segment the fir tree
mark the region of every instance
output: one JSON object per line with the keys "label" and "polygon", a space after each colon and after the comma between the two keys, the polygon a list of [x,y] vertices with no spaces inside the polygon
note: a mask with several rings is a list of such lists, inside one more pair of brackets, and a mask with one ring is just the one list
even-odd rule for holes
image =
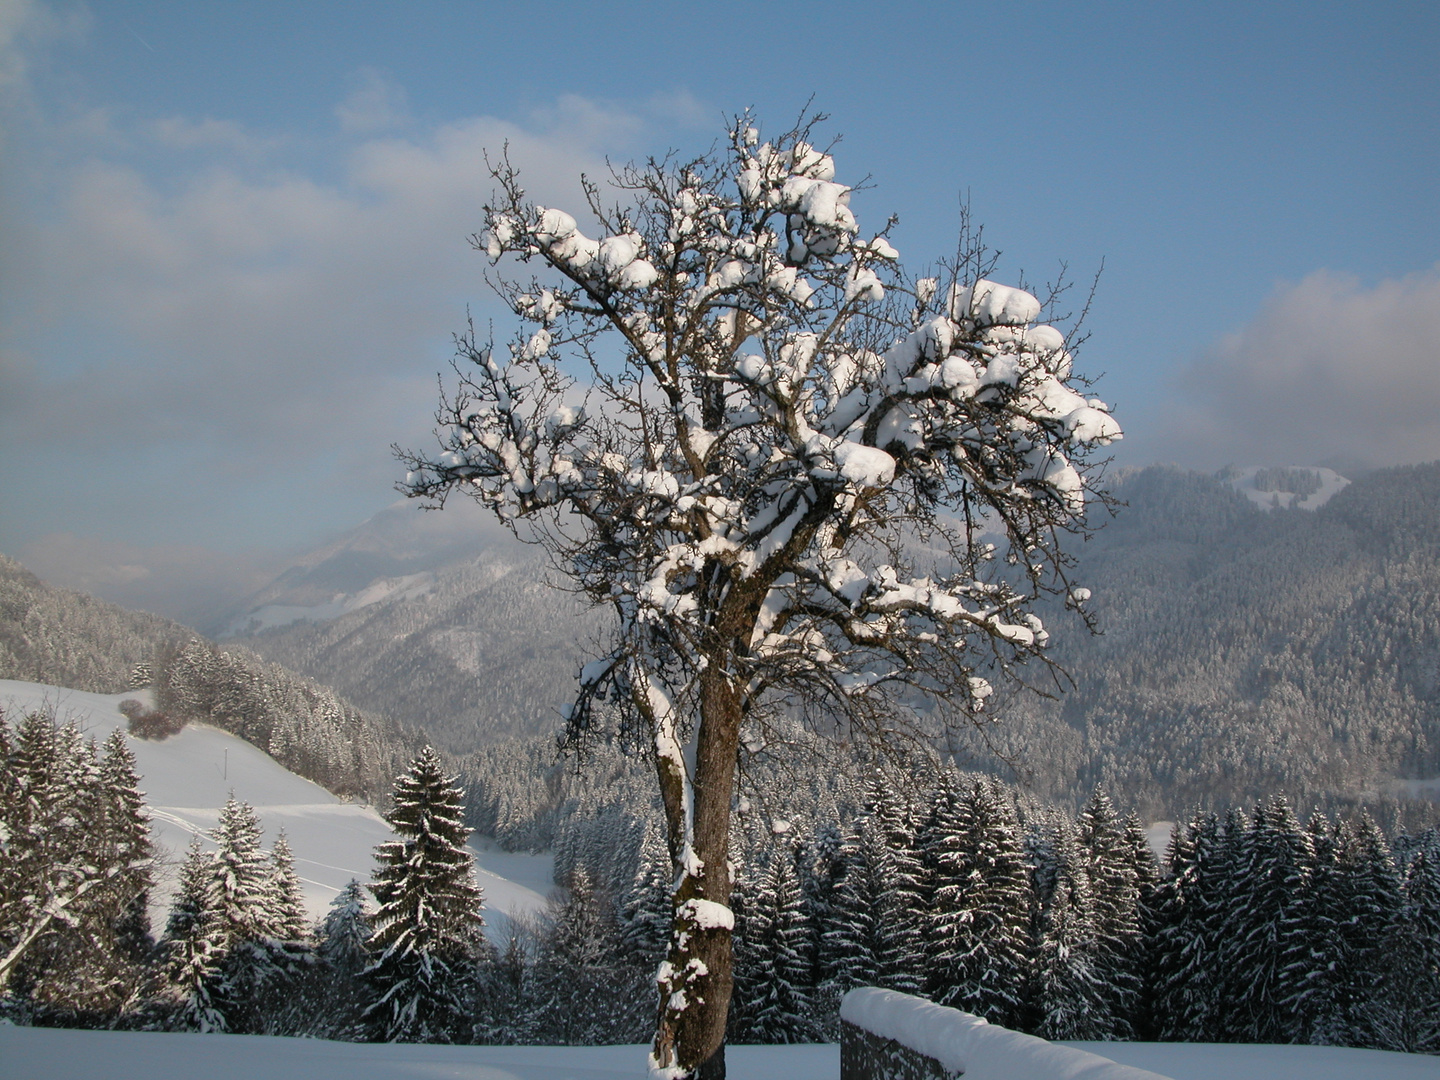
{"label": "fir tree", "polygon": [[1258,808],[1240,846],[1244,867],[1231,912],[1231,946],[1226,954],[1226,973],[1231,989],[1231,1024],[1228,1034],[1237,1041],[1268,1043],[1293,1042],[1305,1037],[1295,1011],[1286,1004],[1295,1000],[1303,984],[1304,961],[1309,949],[1310,866],[1314,856],[1309,841],[1285,798],[1279,794]]}
{"label": "fir tree", "polygon": [[1403,909],[1396,925],[1390,953],[1393,959],[1382,1001],[1371,1016],[1381,1048],[1414,1053],[1440,1054],[1440,859],[1436,851],[1423,846],[1412,855],[1406,868]]}
{"label": "fir tree", "polygon": [[294,869],[292,852],[283,828],[278,834],[271,853],[272,871],[269,910],[268,936],[283,941],[299,941],[307,937],[309,921],[299,878]]}
{"label": "fir tree", "polygon": [[575,869],[566,891],[555,898],[543,928],[531,986],[531,999],[537,1038],[542,1042],[570,1045],[588,1045],[642,1041],[654,1019],[650,970],[625,963],[620,945],[620,929],[612,900],[595,887],[585,867]]}
{"label": "fir tree", "polygon": [[1048,842],[1034,848],[1038,908],[1031,999],[1036,1034],[1051,1040],[1108,1038],[1116,1024],[1110,1010],[1102,975],[1093,895],[1085,858],[1068,818],[1058,818],[1049,830]]}
{"label": "fir tree", "polygon": [[760,872],[754,884],[747,890],[743,923],[737,922],[735,971],[736,983],[731,1029],[734,1041],[772,1044],[810,1041],[814,1036],[809,978],[814,964],[809,954],[811,937],[793,853],[780,850]]}
{"label": "fir tree", "polygon": [[943,779],[921,838],[931,892],[929,925],[926,932],[927,990],[933,1000],[1011,1027],[1020,1023],[1029,966],[1028,919],[1031,906],[1031,886],[1014,809],[998,785],[977,781],[962,794],[948,778]]}
{"label": "fir tree", "polygon": [[1125,1039],[1134,1036],[1130,1019],[1136,1009],[1139,991],[1139,888],[1133,848],[1107,794],[1098,786],[1077,819],[1079,841],[1085,854],[1094,910],[1098,975],[1104,987],[1109,1025],[1108,1038]]}
{"label": "fir tree", "polygon": [[209,902],[214,927],[223,955],[215,1000],[224,1018],[224,1030],[239,1033],[261,1033],[267,1029],[264,1011],[266,990],[284,983],[287,973],[268,944],[277,918],[273,863],[262,848],[260,820],[251,806],[231,795],[222,809],[214,835],[217,848],[212,858]]}
{"label": "fir tree", "polygon": [[623,905],[622,918],[622,940],[627,955],[637,964],[652,969],[664,958],[669,938],[671,911],[670,859],[661,831],[647,820],[638,855],[638,864]]}
{"label": "fir tree", "polygon": [[439,756],[427,745],[396,783],[387,820],[400,838],[376,847],[377,870],[371,887],[380,905],[373,918],[372,965],[364,972],[372,998],[364,1014],[370,1037],[380,1041],[452,1042],[463,1038],[469,1029],[476,965],[484,947],[481,910],[483,895],[474,878],[473,861],[464,845],[470,831],[464,822],[462,793],[444,773]]}
{"label": "fir tree", "polygon": [[360,977],[368,962],[367,946],[371,935],[370,922],[363,885],[353,879],[335,897],[318,929],[316,949],[317,964],[315,1002],[319,1014],[315,1032],[323,1037],[351,1041],[358,1040],[362,1033],[361,1016],[362,1003]]}
{"label": "fir tree", "polygon": [[217,979],[226,943],[213,905],[212,860],[197,835],[192,840],[182,866],[163,941],[165,959],[166,1025],[173,1030],[209,1032],[227,1030],[225,1017],[216,1000]]}
{"label": "fir tree", "polygon": [[1144,1035],[1166,1041],[1184,1038],[1202,1004],[1195,1001],[1208,984],[1192,964],[1198,952],[1195,939],[1200,927],[1196,914],[1199,903],[1195,833],[1204,826],[1199,816],[1189,828],[1177,823],[1173,828],[1165,859],[1166,871],[1157,884],[1147,918],[1142,923],[1148,945],[1144,984],[1152,1018]]}
{"label": "fir tree", "polygon": [[1391,952],[1404,904],[1403,882],[1386,841],[1369,815],[1363,812],[1359,820],[1341,829],[1337,845],[1337,864],[1339,912],[1337,928],[1343,951],[1338,975],[1339,1001],[1346,1027],[1342,1044],[1378,1048],[1383,1042],[1376,1023],[1378,989],[1390,984]]}

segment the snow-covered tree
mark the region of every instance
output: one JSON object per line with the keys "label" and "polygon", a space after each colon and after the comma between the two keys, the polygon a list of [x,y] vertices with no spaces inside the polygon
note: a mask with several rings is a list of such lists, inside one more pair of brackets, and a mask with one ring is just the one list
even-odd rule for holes
{"label": "snow-covered tree", "polygon": [[316,931],[316,957],[318,962],[313,999],[319,1014],[314,1030],[323,1037],[347,1040],[358,1039],[361,1034],[360,1011],[364,1004],[361,995],[360,977],[369,960],[367,946],[371,935],[370,918],[363,886],[353,879],[336,896]]}
{"label": "snow-covered tree", "polygon": [[471,830],[464,824],[463,794],[445,773],[439,755],[427,745],[396,782],[386,819],[400,838],[377,846],[375,880],[370,886],[380,906],[370,920],[375,931],[369,945],[374,958],[364,975],[373,995],[364,1015],[372,1037],[380,1041],[452,1042],[469,1031],[474,968],[484,948],[481,888],[476,884],[472,857],[464,846]]}
{"label": "snow-covered tree", "polygon": [[583,866],[571,875],[566,889],[554,896],[540,930],[539,948],[529,989],[534,1039],[544,1043],[588,1045],[637,1041],[647,1033],[650,1015],[645,988],[653,970],[626,962],[621,943],[621,929],[613,901],[595,886]]}
{"label": "snow-covered tree", "polygon": [[1113,1025],[1110,1038],[1133,1038],[1130,1019],[1136,1008],[1139,989],[1139,888],[1133,846],[1127,837],[1124,826],[1104,790],[1098,787],[1078,817],[1079,840],[1085,852],[1094,908],[1097,939],[1096,961]]}
{"label": "snow-covered tree", "polygon": [[1032,855],[1036,860],[1036,892],[1039,905],[1036,919],[1032,981],[1032,1007],[1036,1015],[1035,1033],[1047,1039],[1104,1039],[1113,1037],[1118,1026],[1109,998],[1088,861],[1069,818],[1057,818],[1051,825],[1048,836]]}
{"label": "snow-covered tree", "polygon": [[661,832],[647,821],[639,852],[638,865],[622,907],[622,941],[628,955],[637,962],[652,967],[663,960],[668,943],[670,911],[670,862]]}
{"label": "snow-covered tree", "polygon": [[57,725],[52,711],[40,710],[22,717],[13,733],[0,715],[0,995],[17,992],[36,1008],[69,1017],[115,1016],[138,992],[150,945],[146,901],[150,880],[150,843],[133,761],[119,732],[106,741],[104,757],[74,724]]}
{"label": "snow-covered tree", "polygon": [[809,1041],[814,1037],[810,985],[813,961],[810,955],[811,935],[793,852],[779,849],[766,866],[761,868],[747,899],[743,919],[737,925],[736,976],[736,998],[741,1010],[740,1023],[730,1025],[738,1041],[771,1044]]}
{"label": "snow-covered tree", "polygon": [[931,895],[925,939],[925,964],[928,994],[933,1000],[1011,1027],[1019,1023],[1029,968],[1029,919],[1032,899],[1019,826],[1013,807],[998,785],[976,781],[963,790],[948,776],[942,780],[922,837]]}
{"label": "snow-covered tree", "polygon": [[440,404],[441,451],[403,452],[406,492],[438,505],[451,493],[469,494],[547,546],[583,594],[616,613],[611,649],[583,669],[568,731],[577,741],[606,727],[609,701],[656,764],[676,878],[671,956],[662,971],[653,1067],[671,1078],[719,1068],[731,985],[729,825],[741,744],[763,747],[768,723],[781,713],[824,717],[824,731],[889,740],[931,700],[970,718],[1026,660],[1044,657],[1048,634],[1033,609],[1047,592],[1078,608],[1089,594],[1069,581],[1064,540],[1087,527],[1087,509],[1104,497],[1096,483],[1096,452],[1121,434],[1105,406],[1074,373],[1065,334],[1041,321],[1047,306],[1029,292],[987,280],[993,262],[973,243],[936,276],[909,277],[885,233],[862,232],[831,156],[813,145],[812,122],[765,140],[749,116],[737,117],[724,148],[687,162],[671,156],[616,171],[619,207],[587,182],[594,237],[566,211],[534,205],[503,157],[478,247],[494,261],[510,255],[542,269],[543,278],[495,284],[525,327],[506,348],[463,335],[459,387]]}
{"label": "snow-covered tree", "polygon": [[166,1024],[178,1030],[225,1031],[227,1023],[215,1000],[216,978],[224,953],[225,944],[212,903],[212,856],[205,851],[199,836],[194,836],[182,865],[162,944],[165,956],[164,987]]}
{"label": "snow-covered tree", "polygon": [[837,856],[836,879],[829,903],[829,925],[822,936],[821,949],[827,980],[843,990],[860,985],[877,985],[912,994],[922,989],[925,968],[922,934],[922,871],[910,807],[878,775],[868,783],[865,811],[855,822]]}
{"label": "snow-covered tree", "polygon": [[1241,873],[1230,899],[1228,947],[1219,958],[1230,989],[1230,1035],[1242,1042],[1292,1042],[1305,1037],[1297,1015],[1282,1004],[1297,997],[1303,983],[1304,962],[1309,952],[1310,865],[1314,854],[1308,838],[1285,798],[1279,795],[1257,808],[1249,829],[1240,842]]}

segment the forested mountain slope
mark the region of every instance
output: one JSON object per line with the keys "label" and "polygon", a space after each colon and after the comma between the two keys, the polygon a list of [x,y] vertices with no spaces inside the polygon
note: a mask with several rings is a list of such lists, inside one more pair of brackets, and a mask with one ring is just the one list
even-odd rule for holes
{"label": "forested mountain slope", "polygon": [[265,657],[279,660],[331,685],[364,708],[379,711],[425,731],[438,747],[459,755],[510,736],[551,732],[558,724],[558,708],[573,695],[573,679],[602,625],[601,613],[586,613],[571,595],[548,585],[544,565],[531,550],[502,546],[435,573],[432,582],[418,594],[401,594],[325,621],[303,621],[236,640]]}
{"label": "forested mountain slope", "polygon": [[0,677],[55,684],[96,693],[117,693],[130,686],[130,674],[137,664],[148,663],[163,643],[187,638],[192,632],[179,624],[156,615],[130,611],[79,592],[46,584],[13,560],[0,553]]}
{"label": "forested mountain slope", "polygon": [[46,584],[12,560],[0,554],[0,677],[115,695],[133,687],[154,686],[156,706],[176,721],[201,719],[248,740],[293,771],[344,797],[383,798],[396,771],[416,746],[417,737],[379,715],[359,711],[327,688],[241,648],[219,649],[182,625],[151,614],[130,611],[84,594]]}
{"label": "forested mountain slope", "polygon": [[[1303,805],[1381,800],[1416,791],[1415,781],[1440,776],[1440,470],[1440,464],[1376,472],[1343,488],[1317,510],[1263,509],[1222,479],[1161,466],[1131,471],[1116,478],[1117,493],[1129,504],[1081,550],[1078,580],[1091,589],[1104,633],[1096,638],[1059,611],[1047,621],[1055,636],[1053,654],[1077,682],[1058,702],[1036,698],[1003,703],[987,737],[962,742],[962,764],[1011,773],[991,748],[1016,761],[1020,777],[1041,797],[1077,803],[1099,782],[1152,817],[1177,817],[1194,803],[1251,802],[1283,789]],[[569,595],[546,586],[544,568],[522,550],[494,547],[443,570],[421,595],[400,595],[328,621],[302,622],[242,640],[260,654],[292,665],[362,704],[420,728],[457,755],[514,735],[552,731],[588,642],[603,625],[600,614],[584,615]]]}
{"label": "forested mountain slope", "polygon": [[1261,511],[1218,479],[1156,466],[1122,477],[1117,489],[1129,505],[1083,552],[1081,578],[1093,591],[1104,634],[1093,638],[1057,619],[1054,655],[1073,673],[1078,685],[1058,702],[1014,701],[990,734],[1045,797],[1078,798],[1099,782],[1152,816],[1173,816],[1194,803],[1225,805],[1284,789],[1302,804],[1332,804],[1414,793],[1419,779],[1440,776],[1440,464],[1381,471],[1348,486],[1317,511]]}

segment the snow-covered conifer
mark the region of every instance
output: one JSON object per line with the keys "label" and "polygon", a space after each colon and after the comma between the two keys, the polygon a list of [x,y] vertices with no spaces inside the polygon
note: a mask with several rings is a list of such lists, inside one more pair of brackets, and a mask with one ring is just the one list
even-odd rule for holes
{"label": "snow-covered conifer", "polygon": [[1304,1038],[1295,1014],[1285,1003],[1295,1000],[1303,984],[1304,962],[1310,948],[1308,907],[1310,898],[1310,871],[1313,855],[1308,838],[1283,795],[1277,795],[1258,808],[1242,843],[1244,866],[1240,879],[1244,886],[1232,897],[1230,949],[1226,952],[1226,976],[1230,987],[1231,1037],[1243,1042],[1290,1042]]}
{"label": "snow-covered conifer", "polygon": [[621,948],[619,924],[613,900],[595,887],[585,867],[576,868],[566,889],[555,897],[543,925],[530,991],[536,1041],[560,1044],[624,1043],[643,1039],[653,1021],[654,1000],[650,991],[650,971],[627,963]]}
{"label": "snow-covered conifer", "polygon": [[307,936],[309,921],[299,878],[294,869],[293,855],[285,833],[282,829],[276,839],[271,852],[272,871],[268,919],[268,936],[283,941],[299,941]]}
{"label": "snow-covered conifer", "polygon": [[1009,1027],[1021,1023],[1030,963],[1028,934],[1032,897],[1019,827],[1012,804],[998,785],[977,780],[961,790],[949,776],[943,777],[922,836],[930,894],[927,930],[924,934],[927,994],[934,1000]]}
{"label": "snow-covered conifer", "polygon": [[780,850],[760,872],[746,899],[744,923],[737,923],[736,981],[735,994],[739,1024],[731,1024],[737,1041],[772,1044],[810,1041],[814,1036],[810,981],[813,962],[809,952],[811,938],[793,853]]}
{"label": "snow-covered conifer", "polygon": [[1030,1004],[1036,1018],[1036,1033],[1047,1039],[1106,1039],[1117,1029],[1103,977],[1093,894],[1086,859],[1069,819],[1061,817],[1050,823],[1045,877],[1037,880],[1038,914]]}
{"label": "snow-covered conifer", "polygon": [[1139,968],[1139,888],[1133,848],[1107,794],[1098,786],[1077,820],[1078,837],[1086,857],[1095,920],[1097,973],[1103,985],[1112,1026],[1108,1038],[1133,1038],[1131,1019],[1137,1006],[1140,987]]}
{"label": "snow-covered conifer", "polygon": [[165,956],[165,994],[168,1006],[166,1024],[173,1029],[205,1032],[227,1030],[225,1017],[216,1001],[217,980],[226,945],[213,904],[213,860],[197,835],[192,840],[182,865],[162,944]]}
{"label": "snow-covered conifer", "polygon": [[363,1003],[360,978],[369,960],[367,948],[371,933],[368,908],[363,886],[353,878],[335,897],[316,931],[316,957],[318,961],[313,999],[319,1014],[315,1032],[324,1037],[345,1040],[359,1039],[363,1031],[360,1014]]}
{"label": "snow-covered conifer", "polygon": [[371,886],[379,905],[371,921],[375,931],[370,946],[374,959],[364,974],[373,996],[364,1013],[371,1037],[381,1041],[453,1042],[468,1034],[476,965],[484,949],[481,909],[484,895],[474,879],[473,859],[464,846],[471,830],[465,825],[462,793],[445,773],[439,755],[427,745],[395,783],[392,808],[385,817],[399,838],[377,846],[375,879]]}
{"label": "snow-covered conifer", "polygon": [[672,915],[671,898],[670,862],[663,836],[659,828],[647,822],[639,851],[638,865],[622,908],[622,939],[627,952],[637,963],[653,968],[664,958],[669,938],[669,926]]}

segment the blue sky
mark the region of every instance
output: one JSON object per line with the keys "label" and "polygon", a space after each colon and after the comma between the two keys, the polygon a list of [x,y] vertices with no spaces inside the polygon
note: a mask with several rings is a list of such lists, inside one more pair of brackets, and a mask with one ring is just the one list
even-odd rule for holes
{"label": "blue sky", "polygon": [[277,553],[302,548],[357,522],[395,498],[389,444],[425,440],[439,370],[469,302],[486,312],[481,260],[464,246],[488,190],[481,152],[509,141],[537,196],[571,204],[575,173],[669,148],[702,151],[722,132],[725,114],[750,106],[778,130],[811,98],[840,136],[839,179],[874,184],[854,200],[863,225],[900,215],[896,243],[909,265],[930,263],[952,247],[961,191],[1004,258],[997,278],[1045,280],[1064,260],[1082,281],[1105,265],[1081,361],[1128,430],[1117,460],[1213,468],[1228,461],[1367,466],[1440,459],[1440,8],[1433,4],[632,4],[0,2],[0,548],[55,579],[172,610],[143,590],[186,577],[239,589]]}

